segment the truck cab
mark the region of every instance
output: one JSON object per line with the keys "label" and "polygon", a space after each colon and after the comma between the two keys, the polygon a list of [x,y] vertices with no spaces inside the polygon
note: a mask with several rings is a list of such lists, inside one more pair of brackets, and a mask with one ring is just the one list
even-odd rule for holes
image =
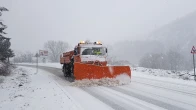
{"label": "truck cab", "polygon": [[103,46],[100,42],[88,43],[84,42],[80,42],[79,44],[78,42],[78,46],[76,46],[74,53],[77,54],[75,55],[80,57],[80,62],[83,63],[91,64],[97,62],[101,63],[102,65],[106,65],[107,61],[106,63],[107,52],[107,48]]}

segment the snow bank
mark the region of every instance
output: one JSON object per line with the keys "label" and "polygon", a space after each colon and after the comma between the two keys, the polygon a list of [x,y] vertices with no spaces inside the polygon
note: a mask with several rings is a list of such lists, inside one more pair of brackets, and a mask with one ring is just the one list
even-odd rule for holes
{"label": "snow bank", "polygon": [[118,80],[120,85],[126,85],[130,83],[131,82],[131,78],[126,74],[120,74],[122,75],[118,75],[116,78],[116,80]]}
{"label": "snow bank", "polygon": [[4,63],[0,61],[0,82],[1,84],[3,81],[5,76],[1,76],[2,75],[4,74],[5,66],[5,64]]}
{"label": "snow bank", "polygon": [[70,85],[72,86],[83,87],[98,86],[117,86],[129,84],[131,80],[129,76],[125,74],[120,74],[122,75],[119,75],[115,78],[110,78],[94,79],[88,79],[78,80],[76,81],[71,83]]}
{"label": "snow bank", "polygon": [[12,72],[13,66],[11,64],[7,63],[0,62],[0,75],[8,75]]}
{"label": "snow bank", "polygon": [[11,110],[15,109],[24,110],[38,110],[42,109],[46,110],[53,109],[58,109],[56,110],[63,109],[78,110],[80,109],[77,104],[74,103],[71,98],[62,88],[62,87],[51,78],[48,75],[45,71],[40,71],[37,75],[32,68],[28,68],[26,67],[20,68],[20,67],[16,69],[15,69],[13,74],[9,75],[11,76],[6,76],[3,83],[0,83],[0,100],[1,104],[0,105],[0,109],[5,110]]}
{"label": "snow bank", "polygon": [[[117,86],[127,84],[130,82],[130,77],[125,75],[126,74],[122,74],[120,75],[115,78],[110,78],[94,79],[90,79],[92,80],[87,79],[79,80],[72,83],[71,82],[71,86]],[[40,63],[37,65],[49,67],[62,68],[61,66],[62,66],[61,64],[57,63]],[[36,63],[16,63],[19,64],[32,65],[36,65]],[[110,71],[113,72],[113,70],[114,69],[110,68]]]}
{"label": "snow bank", "polygon": [[[190,80],[194,80],[193,73],[193,71],[180,71],[176,72],[169,70],[153,69],[146,68],[140,67],[134,67],[130,66],[132,71],[132,75],[135,74],[139,74],[147,76],[145,77],[151,76],[149,77],[153,76],[157,76],[162,78],[162,77],[175,79]],[[84,83],[88,84],[87,85],[87,86],[91,86],[94,85],[92,86],[98,85],[96,86],[103,85],[119,85],[119,83],[117,79],[110,79],[104,78],[106,79],[97,80],[88,80],[86,79],[81,81],[77,81],[77,83],[73,85],[75,85],[75,86],[79,85],[83,86]],[[40,66],[51,67],[58,68],[62,68],[62,65],[58,63],[39,63]],[[32,65],[36,65],[36,63],[19,63],[21,64]],[[107,83],[105,84],[102,83],[103,80],[105,80],[105,82],[113,81],[112,82],[112,84]],[[109,69],[112,73],[112,68],[110,68]]]}
{"label": "snow bank", "polygon": [[152,69],[140,67],[135,67],[137,68],[133,68],[132,71],[141,73],[147,75],[157,76],[162,77],[166,77],[178,79],[189,80],[194,80],[193,73],[193,71],[176,71],[166,70],[156,69]]}
{"label": "snow bank", "polygon": [[[62,68],[62,65],[59,63],[38,63],[38,65],[39,66],[51,67],[58,68]],[[37,65],[36,63],[17,63],[17,64],[30,65]]]}
{"label": "snow bank", "polygon": [[[1,101],[0,109],[17,109],[17,107],[16,106],[18,106],[22,104],[24,104],[24,106],[28,106],[28,104],[24,103],[22,103],[18,102],[25,96],[22,93],[21,95],[21,91],[25,90],[24,85],[30,81],[30,80],[27,74],[24,73],[27,71],[25,71],[20,68],[21,69],[14,69],[14,73],[16,74],[10,74],[12,75],[5,77],[4,75],[4,82],[2,83],[0,83],[0,103]],[[18,101],[17,105],[16,102],[14,101]],[[14,108],[14,104],[16,104],[16,105],[15,106]],[[21,108],[22,110],[22,107]]]}

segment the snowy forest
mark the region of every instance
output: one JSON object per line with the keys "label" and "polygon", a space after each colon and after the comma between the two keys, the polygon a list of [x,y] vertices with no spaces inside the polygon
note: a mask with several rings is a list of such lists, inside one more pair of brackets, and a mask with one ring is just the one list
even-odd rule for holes
{"label": "snowy forest", "polygon": [[193,61],[191,52],[192,46],[196,45],[196,21],[195,23],[196,16],[196,12],[193,12],[162,27],[145,36],[145,39],[136,41],[124,41],[118,42],[116,43],[117,47],[112,46],[116,49],[113,49],[112,54],[117,56],[119,57],[116,58],[126,60],[124,59],[129,59],[129,61],[132,65],[156,69],[177,70],[189,70],[193,69]]}

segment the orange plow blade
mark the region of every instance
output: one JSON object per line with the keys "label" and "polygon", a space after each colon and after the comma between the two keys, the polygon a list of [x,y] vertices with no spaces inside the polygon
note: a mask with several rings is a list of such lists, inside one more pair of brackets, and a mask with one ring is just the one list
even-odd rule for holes
{"label": "orange plow blade", "polygon": [[90,79],[96,79],[107,78],[105,77],[110,78],[114,78],[119,75],[122,74],[126,74],[131,77],[131,70],[129,66],[100,66],[88,64],[78,63],[74,63],[74,74],[75,80]]}

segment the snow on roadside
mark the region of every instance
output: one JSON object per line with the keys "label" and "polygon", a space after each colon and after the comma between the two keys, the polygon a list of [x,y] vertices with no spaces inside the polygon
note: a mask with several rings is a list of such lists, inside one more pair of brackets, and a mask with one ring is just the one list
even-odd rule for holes
{"label": "snow on roadside", "polygon": [[[128,84],[130,83],[130,77],[125,75],[126,74],[121,74],[123,75],[120,75],[115,78],[110,78],[94,79],[89,79],[91,80],[87,79],[79,80],[72,83],[71,82],[71,86],[82,87],[99,86],[118,86]],[[61,68],[61,64],[57,63],[39,63],[40,66],[53,67],[57,68]],[[36,65],[36,63],[16,63],[19,64],[32,65]]]}
{"label": "snow on roadside", "polygon": [[[154,79],[160,78],[158,79],[163,78],[167,78],[163,80],[167,80],[168,77],[168,80],[178,79],[181,80],[186,81],[184,80],[189,81],[193,81],[194,77],[191,75],[193,75],[193,71],[189,72],[191,71],[182,71],[174,72],[169,70],[153,69],[146,68],[140,67],[134,67],[130,66],[132,71],[132,76],[140,76],[148,78],[149,77],[155,77],[153,76],[157,77]],[[84,79],[84,81],[83,79],[81,83],[81,81],[77,81],[77,83],[74,83],[73,86],[86,86],[83,84],[87,84],[87,86],[96,86],[103,85],[104,87],[104,83],[100,83],[104,80],[106,81],[107,85],[112,86],[119,85],[118,82],[113,79],[108,79],[94,80],[88,80]],[[62,65],[58,63],[39,63],[40,66],[50,67],[61,68]],[[36,63],[18,63],[21,64],[32,65],[36,65]],[[112,81],[112,84],[108,83],[110,81],[108,80]]]}
{"label": "snow on roadside", "polygon": [[[38,63],[39,66],[51,67],[58,68],[62,68],[62,65],[59,63]],[[17,63],[17,64],[30,65],[36,65],[36,63]]]}
{"label": "snow on roadside", "polygon": [[[29,109],[31,110],[36,109],[69,109],[73,110],[77,109],[81,109],[78,105],[74,103],[68,95],[61,89],[57,83],[56,83],[51,79],[44,74],[36,74],[33,69],[25,67],[19,67],[14,70],[14,73],[9,76],[5,76],[3,83],[0,83],[0,109],[6,110],[9,109],[20,109],[24,110]],[[40,72],[44,73],[43,71]]]}
{"label": "snow on roadside", "polygon": [[165,77],[170,78],[178,79],[189,80],[194,80],[193,73],[192,71],[175,71],[177,72],[169,70],[153,69],[145,68],[141,67],[137,67],[132,69],[134,72],[140,72],[142,74],[153,76]]}
{"label": "snow on roadside", "polygon": [[109,86],[107,87],[112,86],[118,86],[130,84],[130,82],[131,80],[129,76],[125,74],[120,74],[122,75],[119,75],[115,78],[110,78],[94,79],[86,79],[74,81],[74,82],[69,85],[73,86],[80,87],[84,87],[99,86]]}

